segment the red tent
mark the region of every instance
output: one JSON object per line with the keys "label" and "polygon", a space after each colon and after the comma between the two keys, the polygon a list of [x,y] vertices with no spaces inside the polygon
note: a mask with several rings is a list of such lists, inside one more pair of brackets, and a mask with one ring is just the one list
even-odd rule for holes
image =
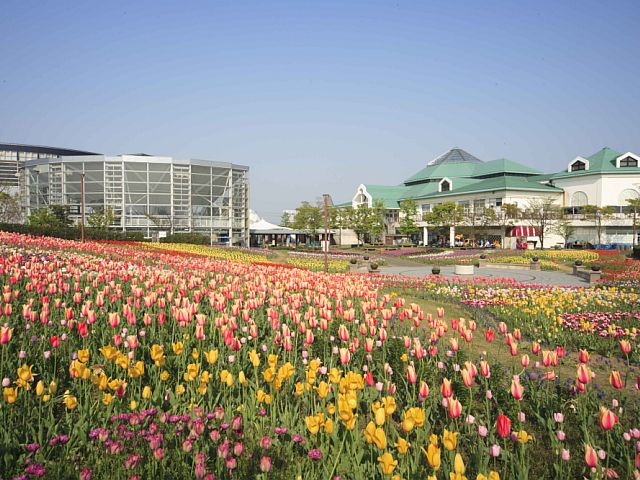
{"label": "red tent", "polygon": [[514,237],[530,237],[539,236],[537,228],[530,226],[513,226],[509,236]]}

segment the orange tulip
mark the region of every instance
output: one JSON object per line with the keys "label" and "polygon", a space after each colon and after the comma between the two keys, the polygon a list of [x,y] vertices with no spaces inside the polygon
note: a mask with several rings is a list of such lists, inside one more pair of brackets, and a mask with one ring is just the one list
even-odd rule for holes
{"label": "orange tulip", "polygon": [[458,418],[461,414],[462,408],[461,404],[458,400],[454,398],[450,398],[448,402],[448,413],[450,418],[455,419],[453,418]]}
{"label": "orange tulip", "polygon": [[407,374],[406,372],[408,382],[413,385],[417,382],[417,374],[413,365],[408,365],[407,368]]}
{"label": "orange tulip", "polygon": [[585,384],[585,385],[589,383],[592,377],[592,375],[591,371],[587,365],[583,363],[578,366],[577,373],[577,378],[580,383]]}

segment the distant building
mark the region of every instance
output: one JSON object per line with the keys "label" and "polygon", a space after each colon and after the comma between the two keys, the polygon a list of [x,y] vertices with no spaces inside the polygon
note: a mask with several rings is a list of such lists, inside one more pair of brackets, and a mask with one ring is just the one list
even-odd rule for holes
{"label": "distant building", "polygon": [[71,149],[43,146],[28,145],[9,143],[0,143],[0,185],[12,187],[18,187],[18,172],[20,168],[24,166],[25,161],[34,159],[53,158],[59,158],[64,156],[81,155],[97,155],[92,152]]}
{"label": "distant building", "polygon": [[[400,184],[395,186],[363,184],[359,185],[349,205],[356,207],[366,203],[370,208],[375,200],[381,200],[386,208],[385,228],[386,242],[391,243],[401,238],[398,231],[400,223],[400,201],[413,198],[418,207],[417,224],[422,227],[421,242],[432,243],[437,241],[437,229],[421,220],[436,205],[446,202],[455,202],[463,206],[465,212],[475,212],[481,217],[484,210],[491,207],[499,214],[503,204],[514,204],[525,211],[531,200],[548,198],[564,209],[565,217],[571,221],[576,230],[571,240],[595,243],[593,222],[587,220],[582,212],[584,205],[612,206],[616,214],[604,222],[603,243],[632,244],[632,220],[626,213],[627,199],[640,197],[640,156],[631,152],[621,153],[606,147],[588,157],[579,156],[569,162],[556,174],[544,174],[536,169],[504,158],[485,162],[461,149],[454,148],[431,161],[423,168]],[[539,240],[535,230],[522,220],[517,220],[509,231],[509,237],[523,236],[534,242]],[[503,233],[499,225],[488,224],[484,234],[485,239],[500,240]],[[562,243],[562,238],[550,234],[545,236],[545,248]],[[446,243],[451,241],[451,237],[447,234]],[[470,226],[463,224],[461,228]]]}
{"label": "distant building", "polygon": [[148,237],[180,232],[194,232],[210,235],[213,243],[246,246],[249,241],[249,193],[248,166],[194,159],[183,160],[170,157],[141,154],[112,156],[87,154],[83,155],[27,158],[20,167],[21,196],[26,215],[52,204],[69,205],[72,220],[80,221],[81,215],[81,185],[84,176],[85,202],[85,216],[109,207],[114,211],[116,219],[111,227],[127,231],[141,231]]}

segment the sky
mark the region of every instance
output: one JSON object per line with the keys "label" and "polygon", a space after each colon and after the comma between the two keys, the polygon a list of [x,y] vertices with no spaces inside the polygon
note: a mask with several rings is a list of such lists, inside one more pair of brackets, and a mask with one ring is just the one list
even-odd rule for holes
{"label": "sky", "polygon": [[505,157],[548,172],[561,170],[576,155],[590,155],[606,145],[616,150],[640,152],[640,3],[636,1],[339,1],[138,1],[2,0],[0,11],[0,141],[84,149],[109,154],[144,152],[181,158],[201,158],[250,166],[251,209],[277,224],[283,211],[330,193],[335,203],[351,200],[359,183],[397,185],[445,151],[458,146],[486,161]]}

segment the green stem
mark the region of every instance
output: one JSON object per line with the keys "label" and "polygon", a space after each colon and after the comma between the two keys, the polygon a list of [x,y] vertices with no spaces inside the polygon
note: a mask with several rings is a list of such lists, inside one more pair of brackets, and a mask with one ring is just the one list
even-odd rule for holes
{"label": "green stem", "polygon": [[343,437],[341,445],[332,469],[330,474],[327,478],[332,479],[335,471],[337,467],[338,462],[346,441],[347,432],[345,430]]}

